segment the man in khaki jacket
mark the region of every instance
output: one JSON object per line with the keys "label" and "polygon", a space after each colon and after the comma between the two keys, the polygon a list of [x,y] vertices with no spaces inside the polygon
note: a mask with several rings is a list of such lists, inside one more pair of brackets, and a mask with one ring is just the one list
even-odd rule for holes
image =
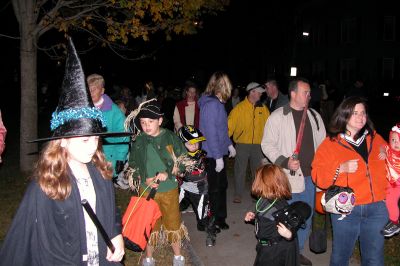
{"label": "man in khaki jacket", "polygon": [[234,203],[240,203],[244,192],[245,176],[249,159],[252,177],[253,179],[257,168],[259,167],[264,157],[260,147],[261,141],[263,134],[264,126],[269,116],[269,112],[267,107],[259,102],[262,93],[266,91],[264,89],[259,83],[251,82],[246,89],[248,94],[246,98],[234,107],[230,113],[228,119],[229,136],[234,138],[232,139],[236,144],[236,156],[234,170]]}
{"label": "man in khaki jacket", "polygon": [[[288,92],[289,90],[290,100],[289,104],[275,110],[271,115],[265,125],[263,136],[261,144],[262,150],[266,157],[273,163],[281,166],[287,174],[292,190],[292,198],[289,203],[296,201],[304,201],[314,208],[315,188],[311,178],[311,165],[316,149],[325,138],[326,133],[323,121],[320,115],[314,109],[308,109],[300,151],[297,159],[291,158],[296,148],[297,134],[300,127],[303,111],[310,98],[311,87],[308,81],[302,78],[298,78],[290,82]],[[301,253],[304,248],[304,244],[309,235],[311,224],[311,216],[307,221],[305,229],[300,229],[298,233],[299,249]],[[300,265],[312,265],[311,261],[300,253]],[[290,170],[294,171],[293,175],[290,174]]]}

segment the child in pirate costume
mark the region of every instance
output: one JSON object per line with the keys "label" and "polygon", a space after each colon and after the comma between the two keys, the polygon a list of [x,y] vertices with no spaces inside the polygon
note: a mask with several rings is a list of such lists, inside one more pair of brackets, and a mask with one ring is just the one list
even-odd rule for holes
{"label": "child in pirate costume", "polygon": [[[95,108],[86,87],[82,68],[71,40],[70,41],[65,74],[58,106],[52,116],[51,123],[52,137],[33,141],[48,141],[44,147],[35,168],[32,180],[28,186],[2,246],[0,252],[0,265],[31,265],[35,266],[50,265],[80,265],[84,266],[113,265],[119,264],[124,255],[124,244],[121,232],[121,222],[118,218],[115,202],[111,163],[107,163],[98,138],[112,136],[106,132],[104,118],[100,110]],[[115,248],[114,253],[108,247],[106,238],[99,234],[98,228],[81,204],[82,200],[87,200]],[[127,133],[114,133],[113,136],[126,136]]]}
{"label": "child in pirate costume", "polygon": [[383,229],[382,234],[386,237],[390,237],[400,232],[399,215],[399,209],[398,202],[400,198],[400,133],[400,123],[395,125],[390,132],[389,139],[389,145],[385,145],[385,150],[381,152],[380,156],[381,158],[386,157],[386,164],[388,184],[386,192],[386,205],[388,210],[389,216],[389,220]]}
{"label": "child in pirate costume", "polygon": [[180,188],[179,202],[181,203],[187,201],[191,204],[196,216],[197,224],[198,231],[207,231],[206,246],[214,246],[216,239],[216,231],[217,231],[209,206],[207,175],[205,168],[205,162],[206,152],[200,149],[200,143],[206,139],[199,130],[192,126],[186,125],[179,129],[178,133],[185,146],[188,151],[188,157],[194,163],[190,170],[182,174],[182,181]]}
{"label": "child in pirate costume", "polygon": [[[175,133],[167,129],[161,127],[163,120],[163,114],[159,105],[155,99],[143,103],[127,117],[126,124],[129,123],[135,133],[139,132],[136,137],[131,149],[129,165],[136,170],[133,174],[135,178],[140,178],[140,191],[142,192],[148,187],[157,188],[157,192],[154,199],[161,209],[162,216],[156,223],[151,234],[145,251],[146,256],[143,260],[142,265],[148,266],[155,265],[155,261],[152,255],[155,247],[165,243],[162,241],[167,241],[172,247],[174,253],[173,266],[179,266],[184,265],[185,260],[181,253],[181,241],[188,237],[187,230],[182,222],[179,207],[179,199],[178,184],[176,176],[179,170],[177,169],[176,158],[186,152],[185,147]],[[144,194],[145,198],[149,192],[149,189]]]}

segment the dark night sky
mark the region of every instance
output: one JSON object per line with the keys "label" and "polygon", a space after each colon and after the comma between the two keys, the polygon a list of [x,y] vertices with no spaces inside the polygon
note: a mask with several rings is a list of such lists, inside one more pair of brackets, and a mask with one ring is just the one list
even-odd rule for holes
{"label": "dark night sky", "polygon": [[[149,79],[154,80],[156,85],[161,84],[175,86],[182,86],[186,80],[194,75],[200,81],[203,88],[213,71],[220,70],[227,72],[234,85],[245,85],[252,81],[262,82],[268,75],[263,64],[273,55],[278,61],[291,53],[288,49],[292,44],[287,40],[288,32],[292,29],[296,7],[306,9],[316,2],[326,5],[334,3],[328,0],[231,0],[231,4],[225,12],[220,13],[215,17],[206,18],[203,23],[203,27],[196,35],[175,37],[169,42],[155,38],[145,46],[161,47],[153,58],[139,62],[129,62],[119,58],[106,49],[97,49],[85,55],[80,55],[85,74],[96,72],[104,75],[106,79],[106,87],[114,83],[121,85],[125,84],[138,92],[144,80]],[[4,104],[15,108],[17,116],[19,109],[18,105],[20,88],[17,83],[12,84],[19,74],[19,40],[5,38],[0,36],[0,86],[3,92],[11,92],[11,98],[0,97],[0,107],[4,108]],[[61,83],[65,65],[50,60],[43,52],[38,52],[38,85],[50,77],[52,89],[57,90]],[[0,34],[16,36],[18,31],[18,25],[14,16],[10,2],[0,4]],[[383,7],[388,0],[381,1],[373,0],[366,5],[362,0],[339,0],[334,2],[337,9],[344,10],[350,15],[357,14],[358,8],[362,5],[373,7],[381,3]],[[326,17],[327,20],[337,18],[338,14],[327,9],[319,14],[307,13],[311,17]],[[79,48],[81,42],[77,37],[74,44]],[[375,9],[368,11],[373,13]]]}
{"label": "dark night sky", "polygon": [[[115,79],[117,83],[126,83],[132,87],[146,79],[177,85],[183,84],[184,80],[194,75],[204,83],[213,71],[218,70],[226,71],[234,82],[246,84],[252,79],[261,78],[262,74],[251,74],[257,72],[261,47],[269,46],[273,49],[279,49],[279,45],[275,46],[279,39],[279,24],[287,22],[284,16],[290,13],[287,8],[289,2],[294,2],[289,0],[280,1],[280,3],[267,3],[271,1],[245,1],[233,0],[225,12],[220,13],[215,17],[210,17],[204,20],[203,27],[197,35],[174,37],[172,41],[167,42],[159,38],[146,45],[160,48],[153,58],[139,62],[129,62],[119,58],[106,49],[99,49],[86,55],[80,55],[85,73],[100,72],[109,79]],[[14,72],[19,71],[19,61],[18,40],[12,40],[1,37],[1,58],[8,58],[1,63],[1,74],[3,81],[10,79]],[[56,77],[63,74],[63,65],[57,67],[56,61],[52,61],[40,51],[38,57],[38,83],[49,77]],[[0,6],[0,34],[16,35],[18,27],[10,5]],[[268,28],[268,35],[273,36],[273,42],[267,35],[263,36],[260,32],[266,32]],[[77,47],[79,47],[79,40],[74,40]]]}

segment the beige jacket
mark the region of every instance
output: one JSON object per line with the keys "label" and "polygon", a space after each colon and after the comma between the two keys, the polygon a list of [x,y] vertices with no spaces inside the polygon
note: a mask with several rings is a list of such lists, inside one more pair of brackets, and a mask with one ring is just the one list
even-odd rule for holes
{"label": "beige jacket", "polygon": [[[297,170],[294,176],[290,176],[290,172],[287,168],[287,165],[282,165],[294,152],[296,145],[296,131],[292,114],[289,104],[279,108],[272,112],[265,125],[261,146],[263,152],[268,159],[273,163],[279,165],[284,168],[290,182],[292,190],[292,193],[302,193],[305,189],[304,177],[301,168]],[[314,148],[316,150],[323,140],[325,139],[326,133],[323,121],[320,115],[313,109],[314,116],[309,109],[308,111],[308,118],[310,121],[313,133]]]}

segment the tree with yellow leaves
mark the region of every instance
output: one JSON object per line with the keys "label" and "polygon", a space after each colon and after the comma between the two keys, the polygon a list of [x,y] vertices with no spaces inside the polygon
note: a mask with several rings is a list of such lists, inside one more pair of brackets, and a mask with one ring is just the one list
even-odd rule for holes
{"label": "tree with yellow leaves", "polygon": [[[36,153],[38,145],[25,142],[37,138],[37,124],[38,120],[37,103],[37,52],[40,37],[46,34],[52,34],[56,36],[70,35],[86,33],[88,37],[87,45],[92,46],[99,45],[106,46],[117,52],[117,48],[129,48],[130,42],[135,39],[149,40],[152,35],[159,32],[165,33],[166,39],[170,39],[175,34],[194,34],[201,23],[199,23],[205,15],[214,15],[223,10],[229,4],[229,0],[96,0],[11,0],[16,18],[19,24],[20,42],[21,84],[20,158],[20,170],[29,171],[36,158],[30,154]],[[138,56],[139,60],[145,56]]]}

